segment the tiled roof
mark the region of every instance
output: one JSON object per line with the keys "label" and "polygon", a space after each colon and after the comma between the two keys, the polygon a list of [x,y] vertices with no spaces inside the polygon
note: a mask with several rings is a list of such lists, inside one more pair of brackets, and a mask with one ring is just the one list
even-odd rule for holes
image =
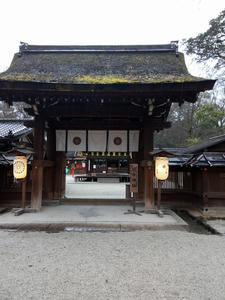
{"label": "tiled roof", "polygon": [[185,156],[178,156],[172,157],[168,157],[169,161],[169,166],[171,166],[182,167],[187,161],[190,157],[190,154],[189,156],[185,155],[187,156],[183,155]]}
{"label": "tiled roof", "polygon": [[185,166],[189,166],[194,167],[194,166],[201,167],[225,167],[225,151],[224,153],[218,152],[204,152],[202,153],[193,155],[187,162],[186,160]]}
{"label": "tiled roof", "polygon": [[[164,151],[169,153],[167,154],[169,161],[169,166],[172,167],[221,167],[225,167],[225,151],[221,152],[206,152],[202,151],[199,153],[194,154],[194,151],[189,153],[184,152],[185,148],[163,148]],[[225,139],[223,136],[219,136],[221,137],[217,137],[214,139],[214,143],[213,145],[219,141],[224,141]],[[210,139],[207,144],[208,145],[212,145],[212,141]],[[155,153],[159,152],[159,151],[156,147],[154,150]],[[169,154],[172,153],[174,154],[171,157]],[[205,148],[199,148],[199,150],[203,149]],[[206,142],[203,144],[206,145]]]}
{"label": "tiled roof", "polygon": [[19,121],[11,120],[0,120],[0,139],[6,138],[9,137],[18,137],[22,135],[27,134],[33,130],[24,126],[23,121],[17,120]]}
{"label": "tiled roof", "polygon": [[[225,142],[225,135],[221,135],[221,136],[212,137],[206,141],[201,142],[188,148],[185,152],[186,153],[195,153],[205,151],[209,150],[207,149],[218,144]],[[225,149],[224,150],[225,152]]]}

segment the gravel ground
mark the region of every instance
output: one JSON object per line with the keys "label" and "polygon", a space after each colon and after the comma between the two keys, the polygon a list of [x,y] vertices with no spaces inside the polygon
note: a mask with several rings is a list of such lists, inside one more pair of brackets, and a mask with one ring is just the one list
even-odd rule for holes
{"label": "gravel ground", "polygon": [[83,199],[81,198],[105,199],[103,198],[110,199],[124,199],[125,197],[125,191],[126,183],[109,183],[87,182],[75,182],[73,178],[69,175],[67,175],[66,178],[66,190],[65,194],[67,198],[76,198]]}
{"label": "gravel ground", "polygon": [[210,235],[200,235],[192,233],[175,231],[142,231],[119,233],[86,233],[64,232],[59,233],[33,232],[12,232],[0,231],[0,299],[52,299],[56,300],[83,299],[152,299],[171,299],[221,300],[225,298],[225,237]]}

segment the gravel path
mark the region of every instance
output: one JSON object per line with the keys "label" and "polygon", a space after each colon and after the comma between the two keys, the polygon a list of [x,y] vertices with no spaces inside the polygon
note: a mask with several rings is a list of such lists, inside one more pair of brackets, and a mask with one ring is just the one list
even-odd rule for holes
{"label": "gravel path", "polygon": [[65,232],[48,234],[44,232],[10,232],[0,231],[0,299],[36,299],[40,300],[45,299],[63,300],[76,299],[152,299],[165,299],[174,300],[178,299],[215,300],[225,300],[225,237],[210,235],[200,235],[186,232],[172,231],[142,231],[119,233],[85,233]]}
{"label": "gravel path", "polygon": [[81,199],[85,198],[94,199],[123,199],[126,197],[125,194],[126,183],[110,183],[88,182],[75,182],[73,177],[67,175],[66,180],[66,190],[65,194],[67,198],[77,198]]}

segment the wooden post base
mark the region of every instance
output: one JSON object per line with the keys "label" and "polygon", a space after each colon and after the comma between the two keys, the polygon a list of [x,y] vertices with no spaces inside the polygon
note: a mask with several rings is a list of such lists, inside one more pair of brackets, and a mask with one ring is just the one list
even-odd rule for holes
{"label": "wooden post base", "polygon": [[154,171],[153,167],[144,167],[144,192],[145,210],[147,210],[145,211],[154,209],[154,175]]}
{"label": "wooden post base", "polygon": [[31,208],[37,210],[37,211],[40,210],[42,203],[42,196],[43,178],[43,165],[42,161],[38,160],[34,160],[33,162],[32,169],[32,182],[31,201]]}

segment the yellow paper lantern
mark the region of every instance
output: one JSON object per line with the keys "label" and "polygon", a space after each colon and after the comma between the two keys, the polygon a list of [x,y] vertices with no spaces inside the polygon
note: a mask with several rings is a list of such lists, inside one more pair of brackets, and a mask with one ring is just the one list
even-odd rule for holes
{"label": "yellow paper lantern", "polygon": [[13,169],[13,173],[15,178],[18,179],[22,179],[26,177],[27,175],[27,158],[24,156],[17,156],[14,158]]}
{"label": "yellow paper lantern", "polygon": [[155,175],[158,180],[166,180],[168,178],[169,172],[169,162],[167,157],[156,157],[155,164]]}

